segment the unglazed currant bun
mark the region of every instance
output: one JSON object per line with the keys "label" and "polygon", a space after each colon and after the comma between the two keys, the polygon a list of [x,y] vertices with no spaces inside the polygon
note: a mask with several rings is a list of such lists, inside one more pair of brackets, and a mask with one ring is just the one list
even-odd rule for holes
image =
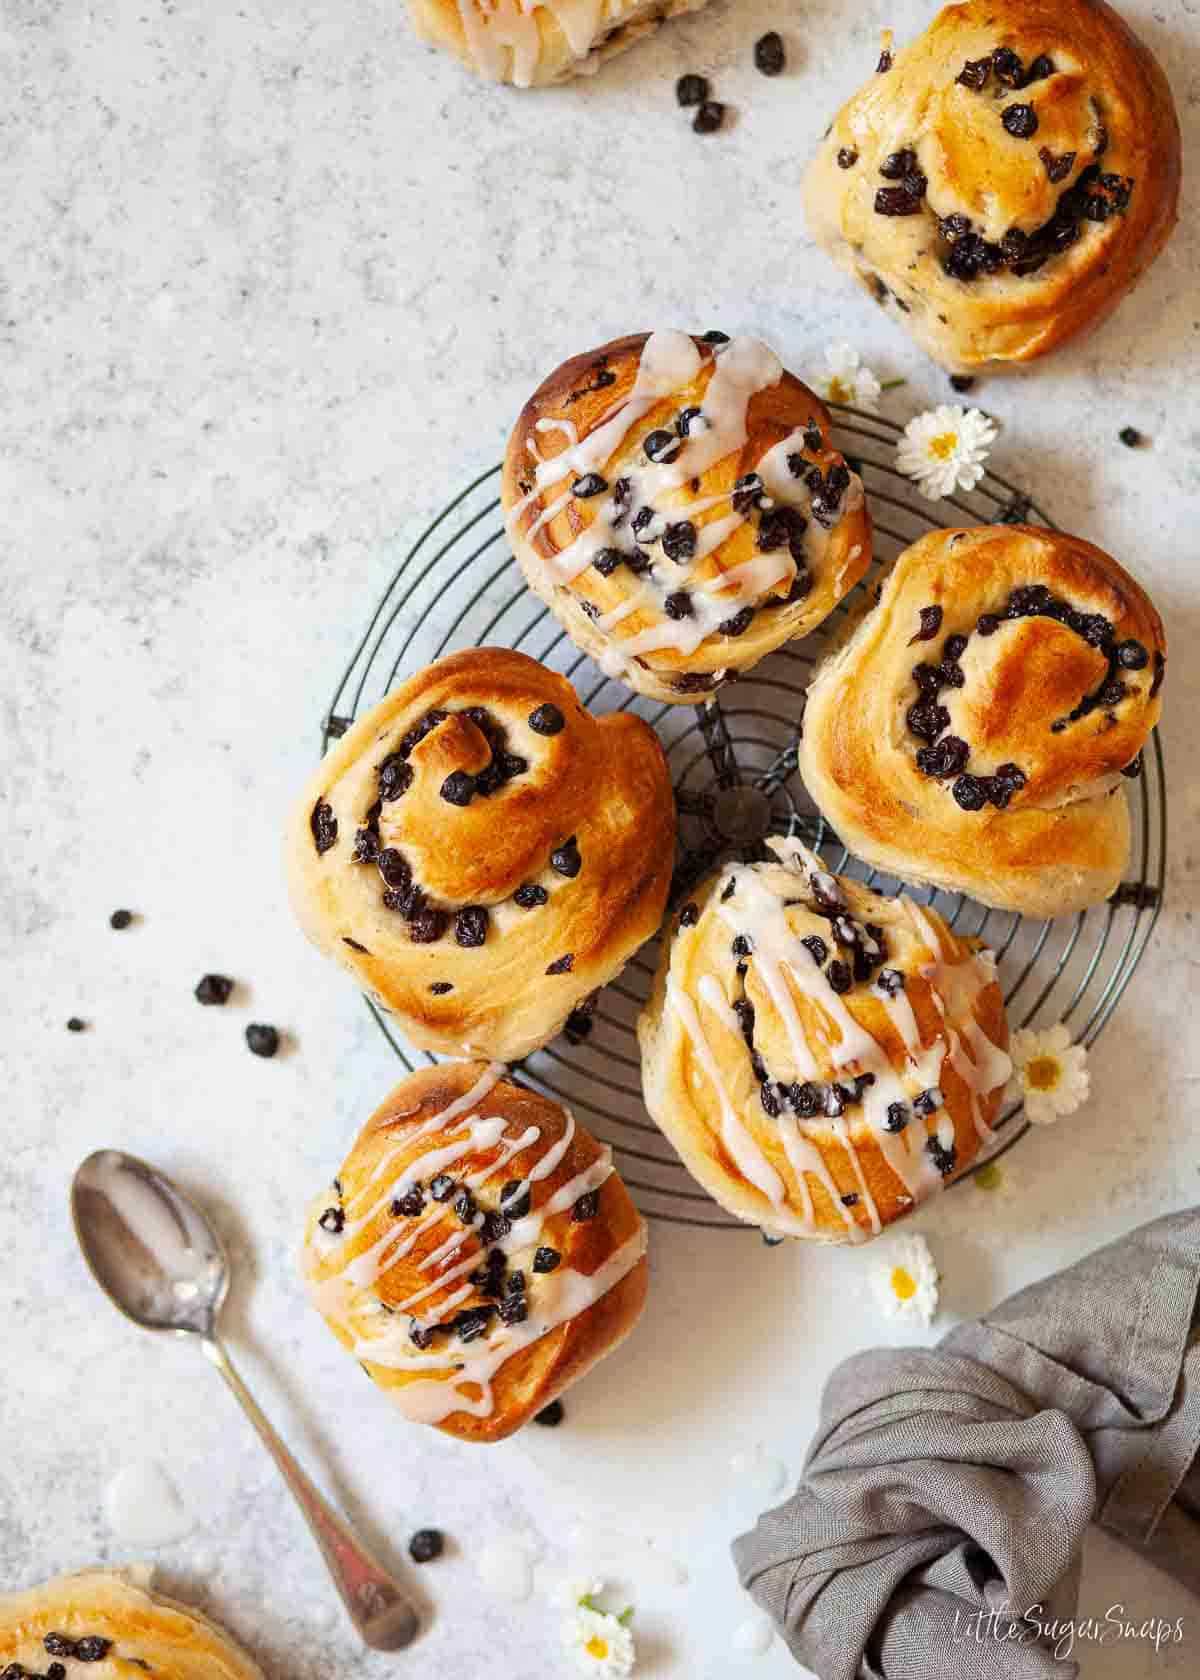
{"label": "unglazed currant bun", "polygon": [[968,0],[944,8],[923,35],[893,57],[885,52],[871,81],[840,110],[806,175],[805,202],[810,231],[837,263],[861,281],[928,353],[946,368],[964,370],[992,361],[1025,361],[1043,355],[1108,316],[1163,247],[1176,221],[1180,181],[1181,134],[1168,83],[1159,65],[1113,9],[1099,0]]}
{"label": "unglazed currant bun", "polygon": [[1143,590],[1111,557],[1079,538],[1022,525],[931,532],[899,556],[876,605],[841,649],[819,667],[808,693],[798,762],[806,788],[853,854],[900,879],[962,892],[990,906],[1046,917],[1077,911],[1108,897],[1124,873],[1131,843],[1123,780],[1140,774],[1142,747],[1160,715],[1166,646],[1161,619]]}
{"label": "unglazed currant bun", "polygon": [[323,761],[291,815],[284,846],[291,901],[301,925],[317,947],[338,960],[398,1023],[411,1043],[423,1049],[515,1061],[543,1044],[658,930],[674,862],[676,813],[663,749],[647,723],[625,712],[594,719],[565,679],[523,654],[501,647],[455,653],[422,670],[362,718]]}
{"label": "unglazed currant bun", "polygon": [[339,1339],[408,1418],[470,1441],[493,1442],[512,1434],[624,1339],[642,1313],[647,1289],[646,1228],[612,1166],[611,1152],[588,1135],[562,1105],[510,1081],[499,1064],[449,1063],[417,1072],[398,1086],[364,1128],[334,1181],[311,1208],[301,1261],[313,1302]]}
{"label": "unglazed currant bun", "polygon": [[778,862],[727,865],[697,890],[675,919],[639,1029],[646,1107],[699,1182],[729,1211],[773,1234],[849,1243],[871,1238],[966,1168],[992,1138],[1004,1086],[1011,1072],[1005,1014],[992,955],[952,933],[937,914],[905,898],[883,899],[853,881],[830,875],[798,841],[768,840]]}
{"label": "unglazed currant bun", "polygon": [[452,52],[484,79],[527,87],[561,82],[579,74],[592,74],[606,61],[652,33],[666,20],[701,8],[707,0],[567,0],[539,0],[527,5],[520,0],[408,0],[409,15],[418,35],[431,45]]}
{"label": "unglazed currant bun", "polygon": [[829,416],[816,397],[759,340],[665,331],[622,338],[564,363],[527,402],[508,443],[502,491],[510,539],[527,581],[577,643],[607,674],[662,702],[694,703],[789,640],[806,634],[824,619],[862,576],[871,560],[871,531],[861,483],[829,441]]}
{"label": "unglazed currant bun", "polygon": [[264,1680],[260,1669],[220,1628],[199,1613],[151,1590],[150,1570],[137,1566],[126,1569],[97,1569],[59,1577],[35,1588],[0,1597],[0,1671],[14,1680],[45,1676],[56,1662],[72,1677],[85,1674],[92,1680],[128,1680],[146,1673],[164,1680]]}

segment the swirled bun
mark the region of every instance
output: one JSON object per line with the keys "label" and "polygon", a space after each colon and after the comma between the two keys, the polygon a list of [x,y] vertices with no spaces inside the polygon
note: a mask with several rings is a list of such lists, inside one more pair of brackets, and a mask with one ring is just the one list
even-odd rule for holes
{"label": "swirled bun", "polygon": [[507,447],[502,494],[511,542],[528,583],[572,637],[609,675],[662,702],[692,703],[822,621],[863,575],[871,560],[871,530],[860,481],[829,442],[829,416],[817,398],[759,340],[666,331],[625,337],[567,361],[547,378],[522,411]]}
{"label": "swirled bun", "polygon": [[149,1570],[134,1568],[126,1570],[97,1569],[59,1577],[31,1590],[0,1596],[0,1667],[6,1674],[15,1663],[26,1676],[44,1675],[52,1659],[64,1661],[69,1675],[86,1673],[90,1680],[128,1680],[147,1672],[162,1680],[264,1680],[260,1668],[211,1621],[179,1603],[150,1591]]}
{"label": "swirled bun", "polygon": [[1129,821],[1121,778],[1140,774],[1142,748],[1160,713],[1166,646],[1160,617],[1139,585],[1108,555],[1077,537],[1022,525],[931,532],[899,556],[876,605],[842,648],[819,668],[809,690],[798,760],[805,785],[844,843],[863,860],[904,880],[962,892],[988,905],[1041,917],[1073,912],[1108,897],[1120,879],[1129,856]]}
{"label": "swirled bun", "polygon": [[424,1049],[517,1060],[554,1037],[573,1009],[614,976],[660,923],[674,863],[675,816],[670,778],[662,748],[649,725],[625,712],[594,719],[566,680],[523,654],[498,647],[453,653],[408,680],[356,724],[321,763],[289,820],[284,856],[291,899],[301,925],[317,947],[338,960],[399,1024],[411,1043]]}
{"label": "swirled bun", "polygon": [[1106,318],[1160,251],[1177,221],[1181,151],[1179,125],[1167,80],[1151,54],[1104,0],[965,0],[945,7],[921,37],[895,55],[839,112],[806,175],[805,202],[810,231],[837,263],[861,281],[925,350],[946,368],[964,370],[992,361],[1023,362],[1043,355]]}
{"label": "swirled bun", "polygon": [[510,1081],[499,1064],[456,1063],[416,1072],[394,1090],[359,1135],[331,1188],[318,1197],[310,1213],[302,1260],[313,1302],[336,1335],[406,1416],[467,1440],[491,1443],[512,1434],[624,1339],[642,1313],[647,1288],[646,1229],[604,1149],[558,1103]]}
{"label": "swirled bun", "polygon": [[849,879],[833,877],[797,841],[769,840],[779,862],[727,866],[704,883],[676,919],[639,1027],[646,1106],[695,1177],[729,1211],[771,1233],[839,1242],[869,1239],[967,1167],[988,1140],[1011,1067],[1005,1014],[992,955],[952,933],[938,915],[904,897],[885,900]]}
{"label": "swirled bun", "polygon": [[665,20],[702,8],[707,0],[599,0],[595,6],[581,8],[567,0],[542,0],[527,7],[517,0],[408,0],[409,16],[418,35],[430,45],[452,52],[484,79],[526,87],[558,83],[579,74],[593,74],[603,63],[657,30]]}

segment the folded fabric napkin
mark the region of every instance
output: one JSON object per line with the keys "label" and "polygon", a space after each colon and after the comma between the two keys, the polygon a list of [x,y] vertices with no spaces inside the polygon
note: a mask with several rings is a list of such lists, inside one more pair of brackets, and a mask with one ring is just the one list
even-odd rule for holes
{"label": "folded fabric napkin", "polygon": [[1200,1594],[1200,1339],[1195,1335],[1200,1268],[1200,1207],[1146,1224],[1068,1269],[1015,1295],[983,1319],[958,1326],[934,1349],[882,1349],[853,1356],[834,1371],[824,1393],[819,1427],[796,1493],[733,1543],[741,1583],[775,1622],[796,1658],[824,1680],[1070,1680],[1079,1664],[1055,1655],[1047,1627],[1076,1612],[1082,1535],[1093,1520]]}

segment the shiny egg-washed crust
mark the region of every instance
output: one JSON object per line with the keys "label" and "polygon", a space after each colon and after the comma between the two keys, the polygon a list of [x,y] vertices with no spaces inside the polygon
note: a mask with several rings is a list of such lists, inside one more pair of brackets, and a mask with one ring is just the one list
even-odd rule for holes
{"label": "shiny egg-washed crust", "polygon": [[[582,22],[578,4],[554,6],[553,0],[525,9],[518,0],[502,0],[486,8],[480,0],[408,0],[409,15],[417,35],[430,45],[453,53],[469,68],[486,79],[527,87],[559,83],[580,74],[589,74],[659,28],[668,19],[700,9],[708,0],[601,0],[594,17],[594,32],[586,39],[570,33],[571,11]],[[464,11],[469,12],[471,27],[464,27]]]}
{"label": "shiny egg-washed crust", "polygon": [[[808,224],[816,240],[838,264],[859,280],[929,355],[948,369],[966,371],[992,361],[1024,362],[1043,355],[1107,318],[1165,244],[1177,220],[1181,163],[1180,129],[1170,89],[1160,66],[1114,10],[1098,0],[967,0],[944,8],[921,37],[895,54],[891,70],[873,77],[839,112],[807,172],[804,191]],[[948,277],[940,263],[937,219],[960,213],[995,244],[1013,227],[1027,235],[1050,220],[1060,197],[1090,165],[1134,182],[1128,208],[1103,222],[1081,219],[1082,237],[1027,276],[1002,271],[965,281]],[[904,148],[913,148],[928,184],[919,215],[886,217],[874,210],[876,189],[892,185],[879,174],[881,161]],[[979,92],[956,81],[966,61],[979,61],[1001,46],[1015,50],[1025,66],[1047,54],[1056,72],[1023,88],[999,87],[992,76]],[[1024,140],[1005,131],[1000,113],[1013,103],[1031,103],[1039,120],[1036,132]],[[1074,162],[1056,183],[1039,155],[1044,147],[1055,160],[1075,152]],[[838,166],[839,150],[858,153],[851,168]]]}
{"label": "shiny egg-washed crust", "polygon": [[[809,689],[798,763],[807,789],[851,853],[901,880],[963,892],[985,904],[1034,916],[1065,915],[1107,898],[1121,879],[1130,852],[1129,820],[1120,771],[1136,758],[1160,715],[1161,698],[1150,693],[1166,649],[1161,619],[1141,587],[1107,554],[1077,537],[1021,525],[931,532],[899,556],[876,605],[843,647],[819,667]],[[906,711],[919,697],[911,672],[918,661],[936,663],[948,634],[970,637],[959,662],[966,679],[962,689],[943,688],[937,697],[952,715],[948,731],[970,745],[969,772],[990,777],[1002,763],[1015,763],[1028,779],[1005,809],[960,810],[946,782],[921,774],[914,755],[923,744],[906,727]],[[1004,620],[990,637],[975,633],[980,614],[1003,615],[1012,590],[1041,584],[1074,609],[1110,620],[1116,641],[1139,640],[1149,655],[1145,669],[1117,673],[1129,692],[1114,708],[1098,707],[1058,732],[1050,729],[1105,679],[1106,655],[1054,618],[1035,616]],[[922,607],[941,606],[943,618],[933,641],[915,641]]]}
{"label": "shiny egg-washed crust", "polygon": [[[661,745],[647,723],[625,712],[594,719],[565,679],[523,654],[498,647],[455,653],[422,670],[362,718],[323,760],[287,822],[285,865],[293,909],[313,944],[340,962],[395,1020],[411,1043],[423,1049],[516,1061],[553,1037],[574,1007],[611,979],[660,925],[674,861],[675,817],[670,777]],[[416,943],[404,915],[383,905],[384,882],[375,862],[353,862],[357,834],[379,797],[378,767],[433,709],[451,715],[410,749],[408,790],[379,806],[379,843],[401,853],[430,903],[451,911],[450,925],[432,944]],[[478,705],[505,729],[507,753],[526,759],[529,769],[463,808],[440,797],[444,782],[456,769],[478,774],[493,757],[488,739],[462,712]],[[485,944],[466,949],[456,941],[453,911],[481,905],[490,915]],[[318,801],[328,804],[337,823],[336,842],[319,852],[311,824]],[[550,854],[574,835],[582,863],[569,879],[549,867]],[[557,706],[566,723],[554,736],[535,733],[527,719],[545,703]],[[524,883],[542,884],[549,902],[526,910],[512,901],[513,892]]]}
{"label": "shiny egg-washed crust", "polygon": [[38,1587],[0,1597],[0,1671],[18,1663],[28,1675],[44,1675],[50,1660],[43,1643],[46,1633],[59,1633],[75,1641],[94,1635],[111,1641],[111,1649],[101,1660],[84,1664],[68,1661],[68,1673],[89,1675],[89,1680],[129,1680],[148,1671],[159,1680],[264,1680],[261,1670],[220,1628],[196,1611],[150,1590],[149,1571],[137,1566],[126,1570],[96,1569],[55,1578]]}
{"label": "shiny egg-washed crust", "polygon": [[[651,995],[638,1023],[646,1108],[699,1182],[728,1211],[773,1233],[829,1242],[849,1241],[845,1217],[817,1176],[804,1174],[813,1209],[812,1223],[782,1140],[782,1126],[794,1123],[765,1113],[747,1044],[704,1001],[701,982],[711,976],[729,1004],[738,993],[729,927],[718,911],[719,892],[728,875],[720,870],[690,895],[699,915],[693,926],[680,926],[678,916],[665,939]],[[963,1019],[940,1013],[922,969],[937,960],[953,965],[978,963],[978,942],[957,937],[933,909],[922,909],[927,928],[913,916],[910,900],[880,898],[850,878],[836,877],[852,916],[884,929],[888,967],[901,970],[924,1047],[947,1042],[949,1030],[962,1031]],[[743,1173],[722,1142],[720,1097],[684,1025],[667,1000],[668,976],[690,999],[736,1112],[784,1184],[787,1200],[778,1208]],[[884,1155],[877,1132],[852,1105],[843,1117],[883,1229],[912,1210],[914,1203]],[[912,1117],[907,1130],[924,1141],[948,1115],[953,1123],[957,1162],[953,1178],[969,1167],[981,1148],[968,1088],[947,1061],[938,1076],[945,1105],[929,1118]],[[754,1007],[754,1046],[774,1078],[795,1079],[788,1033],[751,952],[744,980],[745,994]],[[860,1197],[851,1211],[859,1239],[873,1235],[859,1178],[829,1119],[795,1119],[802,1136],[817,1149],[839,1194]],[[799,939],[815,935],[832,946],[829,921],[804,902],[795,872],[779,862],[753,865],[753,870],[779,898],[778,916]],[[856,982],[842,999],[852,1017],[873,1036],[898,1074],[906,1070],[906,1049],[871,985]],[[789,990],[823,1079],[845,1078],[834,1070],[827,1047],[839,1041],[840,1033],[798,986],[789,981]],[[984,982],[972,1007],[973,1018],[994,1045],[1005,1050],[1009,1034],[1000,987],[993,978]],[[1002,1087],[977,1099],[984,1124],[994,1122],[1002,1099]],[[921,1089],[920,1079],[905,1078],[910,1097]],[[926,930],[934,933],[941,950],[931,950]]]}
{"label": "shiny egg-washed crust", "polygon": [[[773,590],[747,631],[736,637],[714,632],[691,655],[669,648],[634,657],[621,679],[643,694],[665,703],[696,704],[724,680],[747,670],[784,643],[808,634],[832,612],[868,569],[872,555],[871,522],[856,474],[849,504],[828,534],[820,571],[809,594],[794,604],[777,604],[788,584]],[[502,500],[507,512],[523,499],[522,485],[534,459],[531,446],[549,460],[568,445],[562,431],[537,431],[539,420],[570,419],[582,440],[630,394],[648,333],[623,337],[567,360],[548,377],[526,403],[511,434],[503,467]],[[605,578],[591,566],[566,586],[547,577],[543,563],[563,551],[592,521],[590,503],[573,498],[529,540],[525,533],[560,492],[553,489],[533,500],[509,533],[526,581],[583,651],[603,666],[607,652],[619,652],[622,639],[662,622],[662,614],[639,608],[609,634],[598,631],[581,602],[604,614],[620,606],[639,585],[624,566]],[[681,503],[730,492],[737,478],[753,470],[767,450],[812,418],[822,432],[823,451],[805,457],[825,469],[845,460],[830,444],[830,416],[817,396],[785,369],[777,385],[757,392],[748,403],[746,444],[701,473],[697,491],[685,487],[676,494]],[[615,482],[623,465],[641,457],[641,441],[656,428],[669,427],[682,408],[701,405],[714,366],[711,344],[692,338],[706,358],[696,381],[664,398],[634,424],[604,470]],[[755,526],[747,521],[696,567],[696,580],[710,580],[755,557]],[[727,502],[697,516],[697,530],[729,511]],[[614,375],[614,383],[598,384],[597,372]],[[679,687],[689,677],[701,687]]]}
{"label": "shiny egg-washed crust", "polygon": [[[435,1426],[464,1440],[489,1443],[509,1437],[624,1340],[640,1318],[647,1294],[648,1268],[644,1253],[629,1272],[582,1312],[514,1353],[490,1379],[495,1408],[485,1417],[458,1409]],[[419,1071],[400,1083],[364,1127],[336,1176],[347,1208],[361,1192],[376,1201],[416,1159],[462,1133],[462,1117],[396,1151],[403,1138],[470,1090],[487,1070],[483,1063],[449,1063]],[[614,1172],[602,1183],[597,1217],[577,1224],[569,1210],[549,1216],[537,1241],[561,1253],[561,1265],[591,1275],[644,1225],[619,1176]],[[462,1228],[451,1199],[410,1253],[387,1267],[371,1288],[351,1288],[348,1322],[327,1311],[322,1314],[343,1345],[351,1349],[356,1336],[370,1336],[380,1321],[369,1309],[377,1301],[393,1307],[429,1284],[431,1275],[418,1264]],[[538,1143],[513,1155],[503,1168],[503,1179],[520,1179],[563,1134],[568,1119],[562,1105],[502,1077],[478,1103],[478,1114],[505,1119],[504,1139],[518,1138],[531,1125],[540,1130]],[[327,1192],[312,1204],[301,1261],[311,1287],[330,1284],[350,1259],[367,1251],[397,1220],[385,1207],[376,1219],[332,1251],[321,1242],[317,1222],[331,1195]],[[565,1155],[550,1174],[531,1185],[533,1212],[602,1155],[598,1143],[578,1125]],[[359,1350],[358,1356],[374,1382],[384,1391],[399,1391],[409,1382],[450,1376],[452,1357],[443,1372],[409,1372],[373,1362]],[[511,1265],[524,1271],[528,1296],[535,1310],[539,1288],[554,1287],[554,1271],[543,1277],[531,1271],[532,1253],[511,1255]],[[453,1173],[463,1176],[484,1167],[500,1153],[501,1144],[475,1149],[454,1164]],[[431,1314],[463,1282],[460,1278],[422,1303],[421,1312]],[[498,1182],[476,1194],[481,1210],[497,1206],[500,1186]],[[454,1313],[487,1304],[487,1298],[477,1290],[453,1309]],[[409,1320],[397,1313],[387,1322],[404,1327]],[[453,1255],[456,1264],[472,1251],[466,1246]]]}

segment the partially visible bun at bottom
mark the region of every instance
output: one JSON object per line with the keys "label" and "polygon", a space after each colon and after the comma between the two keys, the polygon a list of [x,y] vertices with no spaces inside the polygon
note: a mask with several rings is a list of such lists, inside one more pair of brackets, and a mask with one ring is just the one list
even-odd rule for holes
{"label": "partially visible bun at bottom", "polygon": [[0,1597],[0,1673],[18,1669],[30,1677],[44,1675],[52,1659],[65,1662],[70,1675],[86,1673],[90,1680],[125,1680],[142,1672],[160,1680],[265,1680],[260,1669],[218,1626],[197,1612],[152,1590],[151,1570],[136,1566],[125,1569],[96,1569],[60,1576],[36,1587]]}

